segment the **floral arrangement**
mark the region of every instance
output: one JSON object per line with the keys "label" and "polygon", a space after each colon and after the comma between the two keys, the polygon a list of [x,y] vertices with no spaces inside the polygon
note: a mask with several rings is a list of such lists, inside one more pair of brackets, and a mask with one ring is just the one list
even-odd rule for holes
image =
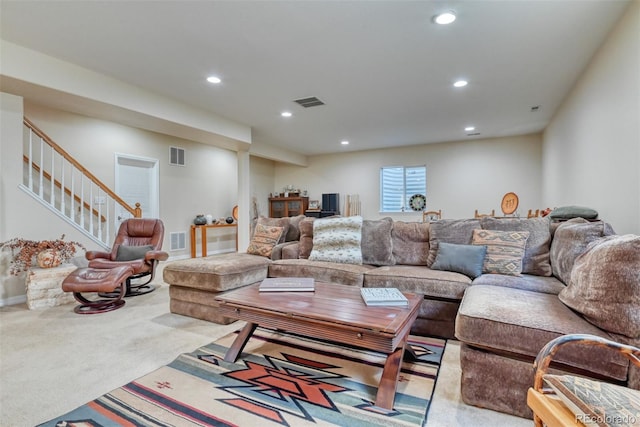
{"label": "floral arrangement", "polygon": [[69,260],[75,255],[77,248],[86,249],[81,243],[74,241],[64,241],[64,233],[59,239],[38,241],[16,238],[0,243],[0,250],[11,249],[13,257],[9,271],[10,274],[17,275],[31,268],[34,258],[41,252],[47,250],[52,250],[57,252],[57,257],[61,262],[65,262]]}

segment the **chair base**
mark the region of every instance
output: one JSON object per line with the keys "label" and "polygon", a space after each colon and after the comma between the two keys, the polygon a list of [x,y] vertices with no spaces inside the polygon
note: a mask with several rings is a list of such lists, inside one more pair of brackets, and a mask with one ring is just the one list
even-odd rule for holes
{"label": "chair base", "polygon": [[74,308],[74,312],[78,314],[97,314],[116,310],[124,306],[126,302],[122,299],[118,299],[114,300],[101,300],[94,302],[90,304],[85,303],[78,305]]}

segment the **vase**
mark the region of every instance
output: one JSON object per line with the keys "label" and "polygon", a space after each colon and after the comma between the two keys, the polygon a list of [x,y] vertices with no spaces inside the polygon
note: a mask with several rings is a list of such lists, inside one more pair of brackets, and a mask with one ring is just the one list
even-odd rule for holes
{"label": "vase", "polygon": [[227,217],[225,220],[227,224],[232,224],[234,222],[234,218],[232,217]]}
{"label": "vase", "polygon": [[38,253],[37,258],[36,256],[37,263],[40,268],[51,268],[56,267],[60,265],[62,260],[58,251],[53,249],[45,249]]}
{"label": "vase", "polygon": [[193,221],[194,224],[197,225],[203,225],[207,224],[207,220],[205,216],[203,215],[197,215]]}

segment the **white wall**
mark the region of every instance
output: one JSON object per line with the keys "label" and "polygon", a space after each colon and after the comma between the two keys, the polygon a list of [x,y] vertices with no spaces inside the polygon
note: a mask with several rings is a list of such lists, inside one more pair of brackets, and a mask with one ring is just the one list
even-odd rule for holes
{"label": "white wall", "polygon": [[384,166],[402,165],[409,166],[426,164],[427,170],[427,210],[442,209],[444,218],[468,218],[473,216],[475,208],[484,213],[494,209],[501,215],[500,205],[503,195],[508,192],[515,192],[520,198],[519,215],[526,215],[528,209],[542,209],[540,188],[541,176],[541,135],[521,136],[431,144],[391,149],[385,149],[308,157],[308,168],[276,163],[275,187],[270,191],[282,191],[284,186],[291,184],[302,190],[308,190],[310,198],[320,200],[323,193],[340,193],[342,206],[342,197],[347,194],[358,194],[362,203],[362,216],[372,219],[387,216],[406,221],[421,221],[421,214],[413,212],[389,215],[379,212],[379,169]]}
{"label": "white wall", "polygon": [[551,206],[570,205],[575,204],[594,208],[600,213],[600,217],[611,223],[618,234],[640,233],[640,1],[633,1],[622,19],[596,54],[548,126],[543,137],[543,202]]}
{"label": "white wall", "polygon": [[[268,195],[272,192],[275,185],[275,162],[255,156],[251,156],[250,160],[251,164],[251,173],[250,177],[251,185],[251,195],[252,201],[255,199],[258,216],[269,216]],[[254,214],[252,210],[250,218],[254,218]]]}
{"label": "white wall", "polygon": [[[115,172],[115,152],[159,160],[160,180],[160,216],[165,226],[164,250],[169,250],[169,232],[187,232],[187,250],[171,252],[171,256],[188,255],[189,243],[189,229],[196,214],[212,214],[215,218],[228,217],[237,202],[237,161],[235,152],[199,143],[62,111],[25,103],[25,115],[109,187],[113,188]],[[208,251],[235,250],[235,237],[229,229],[208,232]],[[170,146],[185,148],[185,167],[169,165]]]}

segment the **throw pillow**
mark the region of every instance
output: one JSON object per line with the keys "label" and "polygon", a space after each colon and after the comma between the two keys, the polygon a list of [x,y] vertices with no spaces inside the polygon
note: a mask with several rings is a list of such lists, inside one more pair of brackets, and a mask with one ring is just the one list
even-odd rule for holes
{"label": "throw pillow", "polygon": [[549,215],[549,217],[555,220],[566,220],[578,217],[588,219],[596,219],[598,216],[598,212],[593,209],[579,206],[565,206],[563,207],[555,208]]}
{"label": "throw pillow", "polygon": [[351,264],[362,264],[362,253],[361,249],[362,227],[363,220],[361,216],[346,217],[323,219],[318,219],[313,222],[313,247],[308,260],[323,261]]}
{"label": "throw pillow", "polygon": [[287,235],[288,229],[289,231],[290,218],[286,217],[280,218],[270,218],[261,216],[257,220],[256,225],[260,224],[267,227],[283,227],[283,232],[278,242],[276,243],[284,243]]}
{"label": "throw pillow", "polygon": [[601,238],[591,243],[583,254],[576,258],[569,285],[560,292],[559,297],[562,302],[584,316],[586,320],[607,331],[633,338],[640,338],[640,235],[615,235]]}
{"label": "throw pillow", "polygon": [[473,232],[472,243],[475,245],[486,245],[487,249],[483,267],[483,273],[511,275],[516,276],[520,275],[522,271],[522,262],[527,238],[529,237],[529,232],[525,231],[503,231],[475,229]]}
{"label": "throw pillow", "polygon": [[395,263],[393,255],[391,233],[393,226],[393,220],[388,217],[380,220],[363,220],[362,229],[362,238],[361,243],[363,263],[378,266],[394,265]]}
{"label": "throw pillow", "polygon": [[508,218],[490,218],[488,217],[481,220],[482,229],[508,231],[527,231],[530,233],[526,243],[523,261],[522,273],[530,274],[540,276],[552,276],[552,270],[550,259],[551,234],[550,229],[550,222],[548,218],[532,218],[528,219]]}
{"label": "throw pillow", "polygon": [[480,219],[466,219],[464,220],[441,220],[430,223],[429,234],[429,251],[427,261],[427,266],[431,267],[435,260],[438,250],[438,243],[443,242],[457,244],[470,244],[473,230],[480,228]]}
{"label": "throw pillow", "polygon": [[553,275],[562,281],[567,286],[570,282],[571,272],[576,258],[585,250],[589,243],[597,239],[606,235],[613,234],[613,230],[606,223],[600,222],[590,222],[581,218],[576,218],[562,223],[555,230],[550,250],[550,257],[552,261],[552,269]]}
{"label": "throw pillow", "polygon": [[120,245],[117,250],[116,257],[116,261],[130,261],[144,258],[147,252],[153,250],[153,245],[136,246]]}
{"label": "throw pillow", "polygon": [[246,252],[250,254],[262,256],[270,258],[274,247],[278,242],[284,231],[284,227],[272,226],[268,226],[258,223],[256,226],[254,234]]}
{"label": "throw pillow", "polygon": [[474,279],[482,274],[484,261],[487,250],[487,246],[475,245],[461,245],[442,242],[441,241],[435,261],[430,269],[458,272]]}
{"label": "throw pillow", "polygon": [[426,265],[429,248],[429,223],[394,221],[391,234],[392,240],[392,254],[396,264],[407,265]]}

